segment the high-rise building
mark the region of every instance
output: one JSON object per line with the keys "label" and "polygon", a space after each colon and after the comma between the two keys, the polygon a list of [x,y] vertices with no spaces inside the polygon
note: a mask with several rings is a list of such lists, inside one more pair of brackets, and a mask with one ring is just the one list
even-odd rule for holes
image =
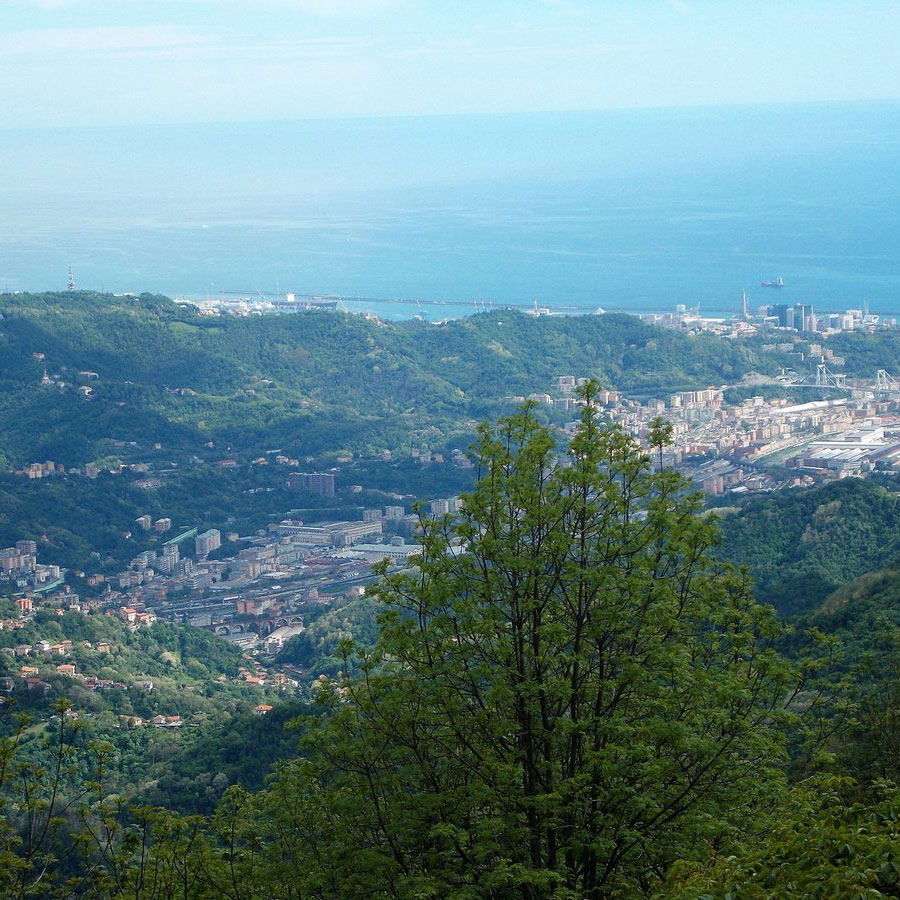
{"label": "high-rise building", "polygon": [[195,537],[195,549],[198,556],[204,556],[221,546],[221,535],[218,529],[210,529],[205,532]]}
{"label": "high-rise building", "polygon": [[162,557],[170,560],[174,563],[180,559],[180,551],[177,544],[168,544],[163,547],[162,553]]}
{"label": "high-rise building", "polygon": [[799,330],[804,331],[808,331],[815,330],[815,324],[816,320],[813,307],[809,304],[797,303],[794,308],[795,327]]}
{"label": "high-rise building", "polygon": [[778,325],[782,327],[793,327],[794,317],[794,309],[785,304],[777,304],[768,306],[768,315],[777,317]]}
{"label": "high-rise building", "polygon": [[293,489],[315,494],[324,497],[335,497],[335,479],[333,474],[327,473],[292,473],[289,477],[288,486]]}

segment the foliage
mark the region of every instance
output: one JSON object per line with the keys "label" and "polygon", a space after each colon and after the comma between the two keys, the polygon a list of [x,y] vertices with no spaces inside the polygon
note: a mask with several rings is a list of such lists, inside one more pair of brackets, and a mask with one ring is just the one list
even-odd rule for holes
{"label": "foliage", "polygon": [[60,876],[59,860],[54,851],[67,823],[67,817],[88,792],[86,782],[80,779],[73,792],[66,792],[66,780],[73,773],[71,762],[73,751],[71,739],[76,727],[67,721],[68,703],[61,699],[56,705],[56,724],[44,743],[48,763],[44,765],[19,755],[19,749],[31,721],[25,716],[18,716],[14,732],[0,741],[0,890],[5,898],[50,897]]}
{"label": "foliage", "polygon": [[301,896],[598,897],[647,890],[676,858],[695,856],[703,842],[730,832],[729,820],[771,800],[779,785],[780,725],[791,670],[766,644],[778,633],[772,614],[752,601],[747,582],[708,556],[714,526],[698,516],[699,502],[672,472],[649,473],[649,461],[620,430],[597,423],[591,386],[580,431],[572,443],[567,467],[553,467],[553,441],[528,410],[480,432],[480,478],[461,523],[439,522],[427,529],[419,574],[386,577],[378,594],[386,608],[377,650],[361,659],[362,674],[331,686],[335,710],[326,726],[310,731],[310,759],[288,767],[261,799],[267,835],[275,844],[261,868],[279,878],[288,853]]}
{"label": "foliage", "polygon": [[[314,311],[282,316],[209,318],[159,296],[120,297],[82,292],[75,294],[0,294],[0,414],[6,424],[0,443],[0,453],[17,465],[47,458],[70,465],[110,454],[108,438],[145,451],[158,441],[170,452],[198,452],[208,440],[251,456],[279,446],[300,457],[347,448],[366,452],[410,447],[410,443],[441,447],[449,435],[470,436],[476,420],[497,413],[506,398],[549,388],[561,372],[561,361],[575,374],[600,377],[613,388],[652,391],[694,388],[735,380],[750,370],[777,372],[781,356],[709,335],[689,337],[621,314],[540,319],[507,309],[437,325],[418,321],[382,323],[356,316]],[[82,385],[84,371],[96,372],[100,378]],[[45,367],[55,377],[52,384],[40,384]],[[91,396],[81,396],[79,386],[91,387]]]}
{"label": "foliage", "polygon": [[877,639],[882,638],[880,650],[885,650],[885,632],[900,625],[900,573],[894,568],[869,572],[843,585],[831,594],[818,606],[807,614],[808,621],[829,632],[841,636],[844,641],[867,651],[875,651]]}
{"label": "foliage", "polygon": [[849,635],[847,641],[858,657],[853,680],[847,693],[853,699],[852,716],[838,734],[833,746],[839,772],[857,779],[859,797],[868,800],[872,799],[872,786],[885,781],[896,781],[900,766],[900,628],[881,616],[867,642],[855,634]]}
{"label": "foliage", "polygon": [[869,571],[883,567],[900,556],[900,497],[875,484],[857,479],[844,479],[821,488],[783,492],[771,498],[752,500],[737,514],[722,519],[722,543],[719,552],[723,558],[748,567],[756,583],[756,593],[761,602],[774,604],[782,615],[789,616],[805,613],[817,607],[831,593],[849,581]]}
{"label": "foliage", "polygon": [[277,704],[265,717],[256,716],[249,710],[238,712],[222,724],[205,725],[166,760],[164,767],[156,767],[157,778],[146,800],[154,805],[185,814],[200,813],[208,815],[214,813],[224,788],[236,784],[247,790],[260,790],[274,765],[296,756],[301,730],[291,724],[300,716],[308,717],[317,713],[311,705],[294,702]]}
{"label": "foliage", "polygon": [[897,843],[900,838],[900,790],[887,782],[877,786],[875,799],[869,803],[853,802],[854,785],[851,779],[822,776],[794,788],[783,806],[759,819],[739,852],[712,853],[706,864],[678,863],[673,868],[667,886],[658,896],[678,900],[719,897],[748,898],[817,898],[822,897],[861,898],[900,897],[900,861],[897,857]]}
{"label": "foliage", "polygon": [[276,665],[285,664],[297,665],[315,675],[323,674],[331,676],[337,675],[342,669],[344,661],[339,649],[341,642],[347,639],[353,640],[357,646],[369,648],[375,644],[377,633],[376,619],[378,612],[377,606],[370,597],[363,596],[343,603],[339,603],[311,621],[304,631],[290,638],[274,661]]}

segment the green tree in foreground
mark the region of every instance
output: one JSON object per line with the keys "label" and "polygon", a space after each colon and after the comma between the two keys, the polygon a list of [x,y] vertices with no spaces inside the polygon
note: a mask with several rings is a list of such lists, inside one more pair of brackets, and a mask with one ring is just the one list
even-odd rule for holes
{"label": "green tree in foreground", "polygon": [[667,422],[663,417],[658,415],[650,421],[650,428],[648,436],[649,443],[651,447],[656,449],[658,453],[659,465],[660,471],[663,467],[663,451],[665,446],[672,443],[674,428],[671,422]]}
{"label": "green tree in foreground", "polygon": [[735,853],[712,853],[703,866],[681,861],[671,868],[669,884],[657,895],[668,900],[694,900],[698,898],[729,897],[756,900],[771,898],[875,898],[900,897],[900,861],[897,850],[900,833],[900,793],[894,785],[883,783],[874,786],[871,801],[863,804],[852,799],[859,789],[852,779],[829,776],[817,776],[791,790],[785,803],[753,823],[754,837]]}
{"label": "green tree in foreground", "polygon": [[781,793],[782,731],[791,670],[769,645],[778,628],[771,611],[754,603],[747,581],[710,557],[716,526],[699,515],[699,501],[675,472],[650,472],[650,459],[622,430],[598,421],[594,385],[586,387],[582,420],[564,465],[555,464],[554,440],[528,409],[481,431],[477,454],[481,477],[460,521],[427,522],[418,573],[386,577],[377,592],[385,608],[377,650],[360,661],[362,675],[330,687],[334,712],[327,726],[315,729],[308,756],[289,767],[253,805],[264,851],[255,872],[281,896],[318,897],[594,898],[648,893],[661,885],[673,860],[707,857],[708,848],[732,837],[740,822]]}
{"label": "green tree in foreground", "polygon": [[[75,771],[64,705],[45,767],[21,761],[20,734],[0,745],[0,878],[9,896],[211,900],[420,898],[562,900],[615,897],[900,896],[895,847],[900,810],[897,791],[889,783],[867,783],[894,766],[894,721],[871,715],[891,693],[875,690],[854,721],[861,745],[884,739],[858,767],[863,782],[808,774],[830,753],[801,765],[805,729],[793,729],[797,709],[809,714],[820,750],[834,733],[837,689],[815,688],[820,662],[805,660],[802,679],[771,647],[780,630],[771,610],[754,602],[747,579],[709,554],[717,530],[677,472],[652,470],[650,458],[629,436],[598,419],[595,384],[585,387],[582,422],[563,458],[529,408],[479,433],[479,480],[459,518],[427,521],[416,573],[385,576],[376,592],[382,608],[377,648],[356,654],[347,640],[340,651],[343,675],[321,687],[330,715],[311,719],[299,758],[280,766],[263,792],[230,788],[211,819],[129,806],[105,778],[111,746],[95,744],[91,776]],[[788,790],[785,771],[805,779]],[[662,431],[652,439],[656,451],[668,440]]]}

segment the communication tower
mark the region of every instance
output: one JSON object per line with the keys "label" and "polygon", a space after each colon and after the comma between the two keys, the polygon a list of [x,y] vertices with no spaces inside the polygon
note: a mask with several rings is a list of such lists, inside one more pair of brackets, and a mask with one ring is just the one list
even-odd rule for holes
{"label": "communication tower", "polygon": [[70,262],[68,267],[67,280],[67,287],[69,292],[75,292],[75,282],[73,270]]}

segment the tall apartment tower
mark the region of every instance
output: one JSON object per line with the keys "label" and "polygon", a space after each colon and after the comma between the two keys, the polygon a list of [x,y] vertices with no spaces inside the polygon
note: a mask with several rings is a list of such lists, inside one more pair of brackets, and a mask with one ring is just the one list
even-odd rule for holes
{"label": "tall apartment tower", "polygon": [[292,473],[289,477],[289,488],[315,494],[324,497],[335,497],[335,482],[334,475],[327,473]]}

